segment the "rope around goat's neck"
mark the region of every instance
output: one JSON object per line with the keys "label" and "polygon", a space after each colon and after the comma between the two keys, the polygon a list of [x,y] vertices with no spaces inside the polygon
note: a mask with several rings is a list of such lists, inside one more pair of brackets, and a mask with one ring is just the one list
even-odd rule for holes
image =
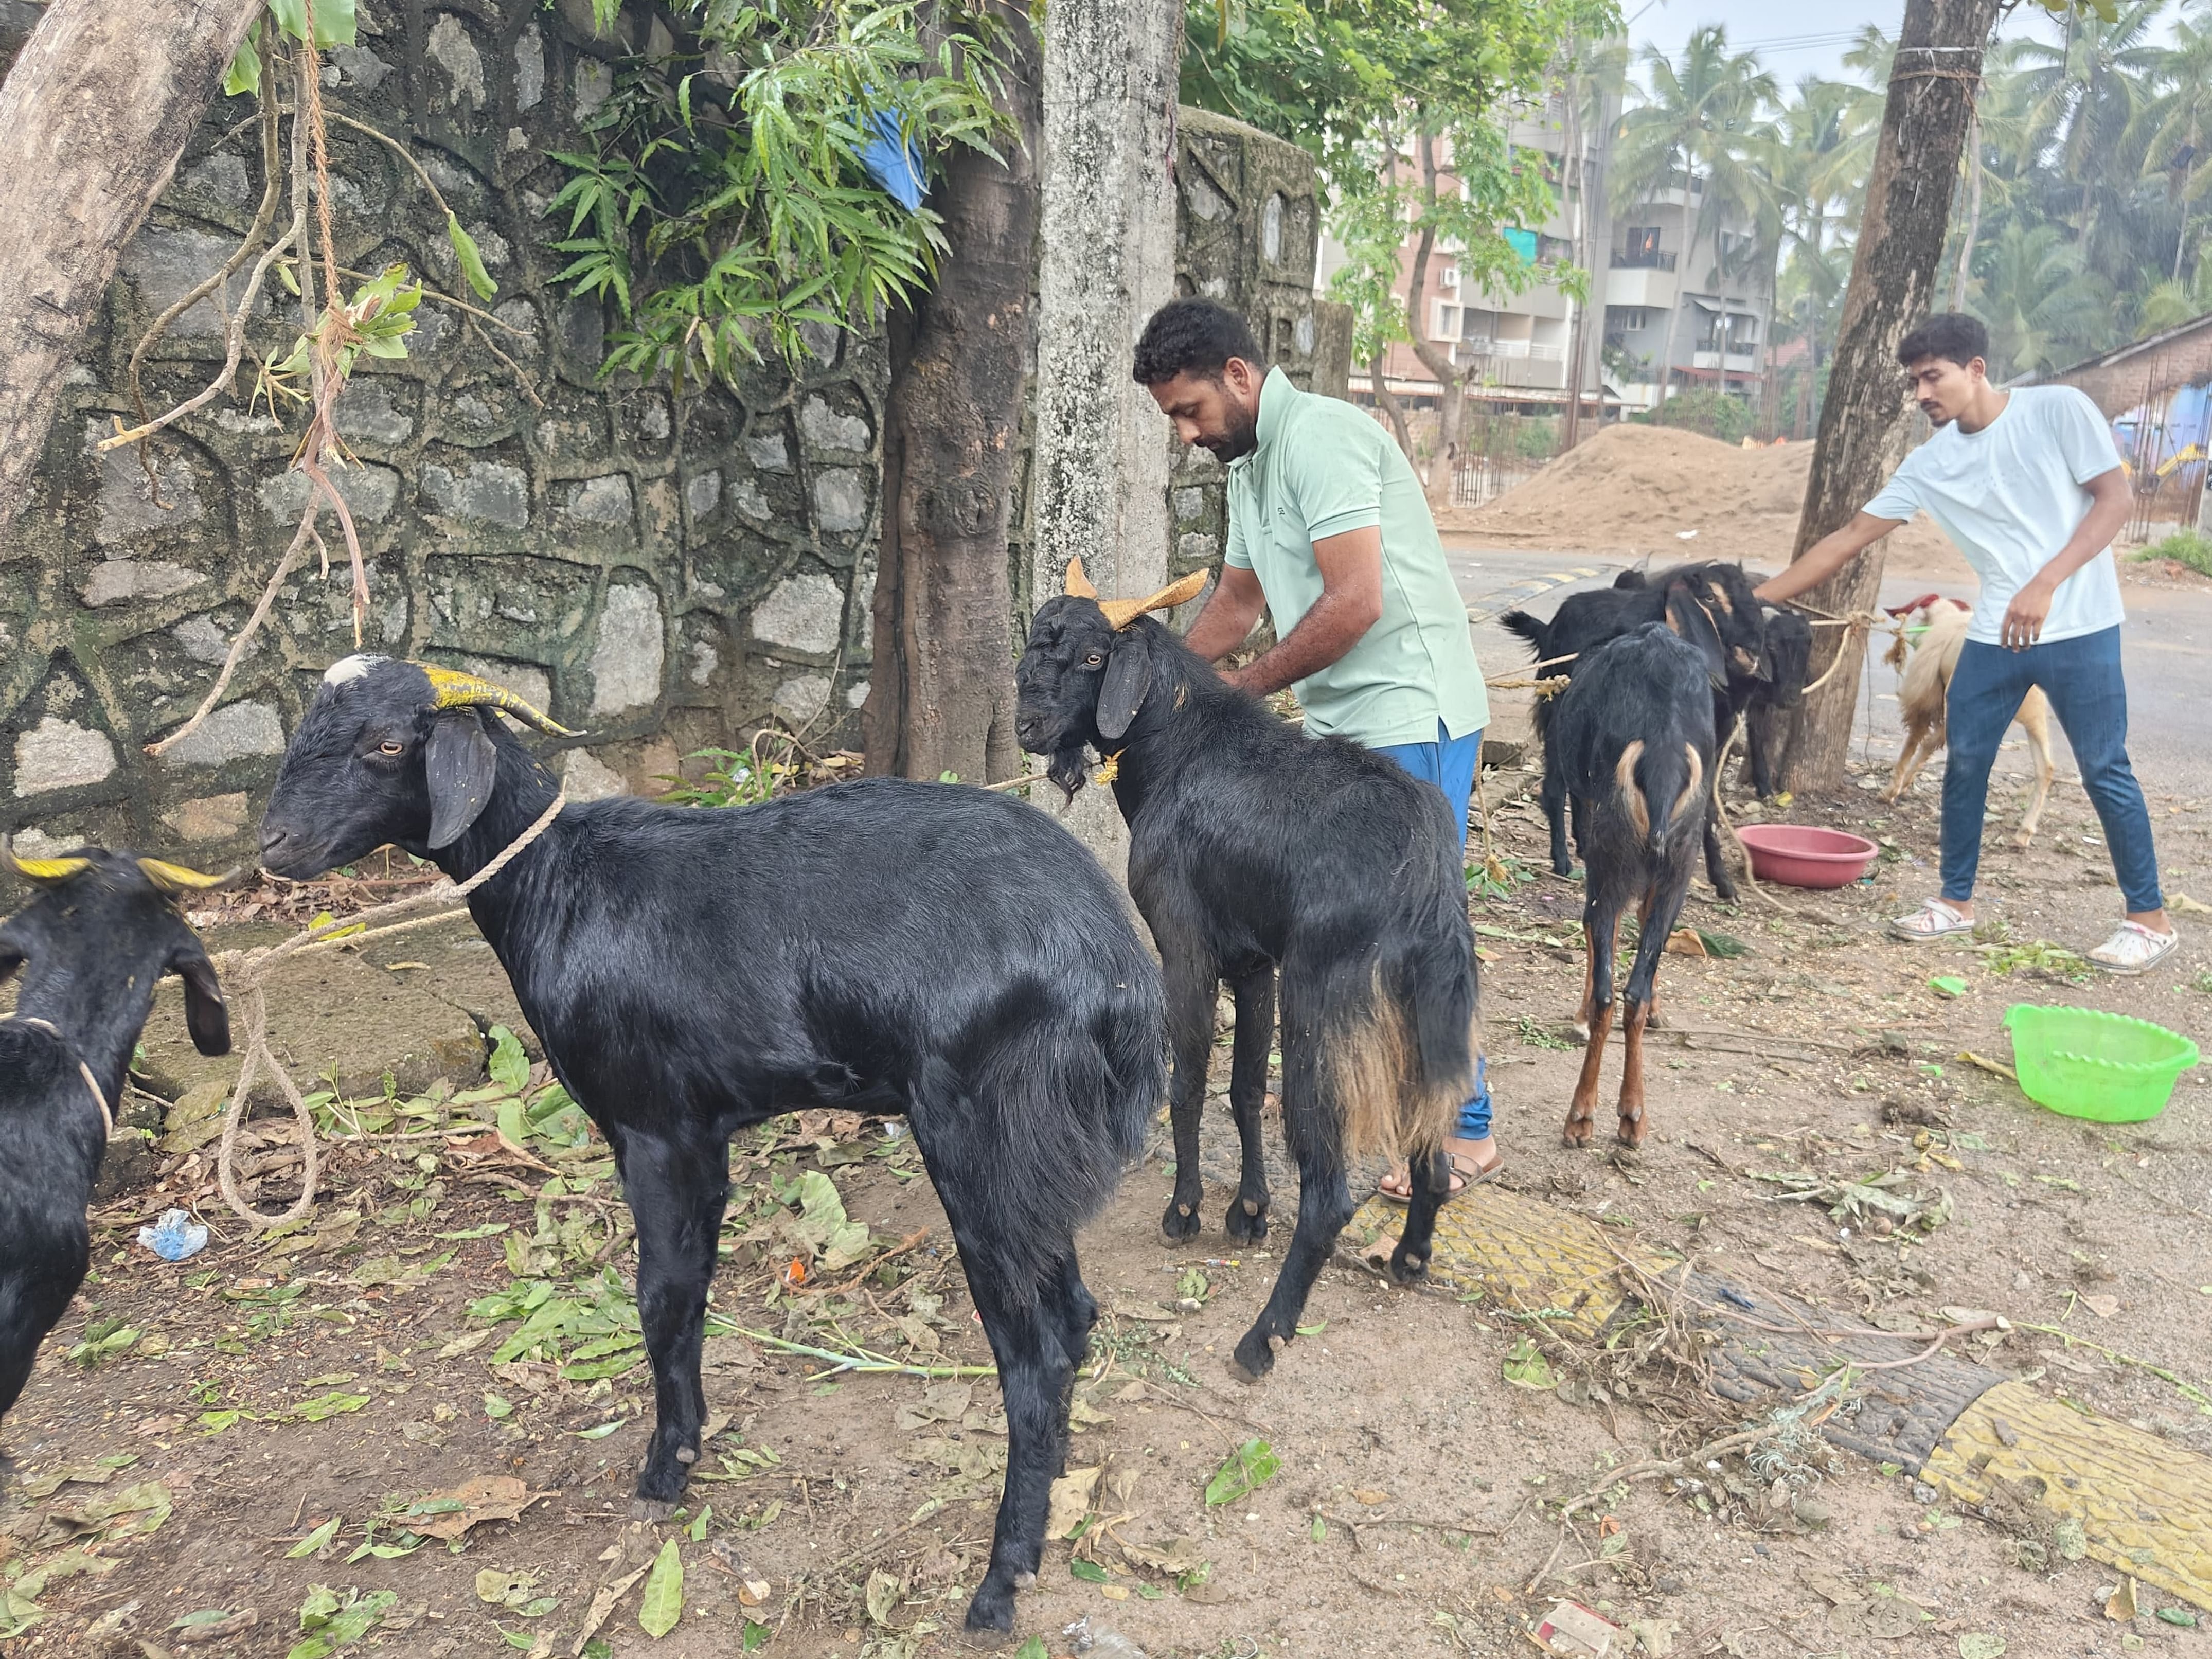
{"label": "rope around goat's neck", "polygon": [[50,1021],[36,1017],[9,1015],[7,1019],[43,1030],[60,1042],[76,1060],[82,1078],[99,1109],[102,1119],[105,1141],[112,1141],[114,1134],[114,1118],[106,1095],[88,1065],[79,1056],[57,1026]]}
{"label": "rope around goat's neck", "polygon": [[[532,824],[476,873],[459,884],[441,883],[425,891],[378,906],[348,919],[314,926],[276,945],[249,952],[225,952],[220,959],[240,999],[246,1034],[245,1057],[227,1108],[216,1162],[218,1183],[226,1204],[250,1227],[260,1231],[295,1220],[311,1209],[320,1171],[313,1113],[287,1071],[277,1063],[268,1044],[265,975],[274,963],[297,952],[368,939],[441,921],[458,913],[448,908],[493,878],[550,827],[567,803],[563,789]],[[303,1166],[301,1194],[286,1212],[274,1217],[256,1210],[243,1197],[235,1174],[236,1143],[252,1090],[264,1068],[288,1100],[299,1126]],[[367,923],[435,906],[447,907],[435,915],[370,927]]]}

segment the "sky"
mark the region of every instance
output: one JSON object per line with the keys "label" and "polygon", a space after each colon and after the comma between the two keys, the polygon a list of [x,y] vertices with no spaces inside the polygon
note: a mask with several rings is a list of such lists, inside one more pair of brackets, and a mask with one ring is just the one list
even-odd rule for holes
{"label": "sky", "polygon": [[[1712,21],[1725,25],[1732,50],[1755,49],[1766,66],[1786,88],[1808,75],[1844,79],[1841,58],[1862,26],[1871,21],[1894,36],[1904,15],[1904,0],[1820,0],[1813,5],[1777,6],[1772,0],[1620,0],[1629,37],[1639,52],[1647,42],[1674,57],[1693,30]],[[2003,27],[2006,35],[2033,32],[2055,37],[2056,32],[2038,6],[2019,5]]]}

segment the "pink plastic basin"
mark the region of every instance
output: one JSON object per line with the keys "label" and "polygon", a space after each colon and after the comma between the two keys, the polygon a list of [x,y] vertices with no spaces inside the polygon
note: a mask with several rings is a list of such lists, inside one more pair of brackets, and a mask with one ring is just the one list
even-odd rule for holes
{"label": "pink plastic basin", "polygon": [[1862,836],[1826,828],[1784,824],[1754,824],[1738,830],[1756,878],[1804,888],[1831,889],[1849,885],[1863,876],[1880,853],[1876,843]]}

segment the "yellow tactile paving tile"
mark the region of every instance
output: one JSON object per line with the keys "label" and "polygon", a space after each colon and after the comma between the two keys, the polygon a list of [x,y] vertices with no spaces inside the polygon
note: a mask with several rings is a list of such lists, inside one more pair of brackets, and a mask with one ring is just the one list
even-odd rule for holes
{"label": "yellow tactile paving tile", "polygon": [[[1564,1334],[1588,1338],[1600,1334],[1626,1299],[1616,1276],[1620,1263],[1605,1227],[1528,1198],[1486,1184],[1452,1200],[1438,1214],[1429,1276],[1432,1281],[1462,1292],[1483,1290],[1521,1310],[1559,1310],[1565,1315],[1549,1322]],[[1363,1237],[1396,1232],[1404,1225],[1405,1209],[1370,1198],[1352,1221]]]}
{"label": "yellow tactile paving tile", "polygon": [[1994,1387],[1960,1414],[1922,1471],[1923,1478],[1954,1499],[1980,1504],[1989,1495],[1985,1470],[2011,1481],[2039,1481],[2043,1500],[2055,1514],[2081,1518],[2092,1556],[2201,1607],[2212,1609],[2212,1460],[2112,1419],[2078,1412],[2015,1381]]}

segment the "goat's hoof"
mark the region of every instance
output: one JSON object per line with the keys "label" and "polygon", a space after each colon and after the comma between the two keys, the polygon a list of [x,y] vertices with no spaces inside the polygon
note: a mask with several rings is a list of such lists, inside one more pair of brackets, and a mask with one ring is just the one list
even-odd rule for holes
{"label": "goat's hoof", "polygon": [[1160,1230],[1163,1241],[1170,1245],[1177,1245],[1197,1235],[1200,1230],[1201,1220],[1197,1205],[1194,1203],[1172,1203],[1163,1215]]}
{"label": "goat's hoof", "polygon": [[696,1449],[688,1446],[679,1448],[674,1455],[679,1463],[688,1466],[696,1464],[700,1454]]}
{"label": "goat's hoof", "polygon": [[1267,1346],[1271,1353],[1279,1355],[1287,1346],[1286,1340],[1279,1334],[1271,1334],[1267,1339]]}
{"label": "goat's hoof", "polygon": [[1013,1638],[1013,1595],[1012,1589],[998,1587],[987,1581],[970,1601],[964,1621],[966,1641],[970,1646],[986,1650],[997,1650],[1009,1645]]}
{"label": "goat's hoof", "polygon": [[1562,1146],[1566,1148],[1577,1150],[1586,1149],[1591,1143],[1592,1133],[1589,1127],[1585,1127],[1579,1129],[1571,1127],[1563,1133]]}
{"label": "goat's hoof", "polygon": [[1390,1264],[1391,1277],[1399,1284],[1412,1284],[1426,1277],[1426,1260],[1422,1256],[1401,1251],[1393,1255]]}
{"label": "goat's hoof", "polygon": [[1224,1218],[1224,1231],[1233,1241],[1256,1243],[1266,1240],[1268,1228],[1268,1206],[1267,1200],[1247,1198],[1233,1205]]}
{"label": "goat's hoof", "polygon": [[1255,1334],[1249,1334],[1237,1347],[1224,1367],[1232,1378],[1248,1385],[1259,1383],[1274,1366],[1275,1345],[1283,1340],[1279,1337],[1267,1340],[1259,1340]]}
{"label": "goat's hoof", "polygon": [[1578,1042],[1587,1045],[1590,1036],[1590,1026],[1586,1019],[1578,1018],[1572,1023],[1571,1028],[1575,1037]]}
{"label": "goat's hoof", "polygon": [[654,1522],[665,1522],[673,1516],[678,1506],[676,1501],[634,1497],[630,1504],[630,1516],[635,1521]]}

